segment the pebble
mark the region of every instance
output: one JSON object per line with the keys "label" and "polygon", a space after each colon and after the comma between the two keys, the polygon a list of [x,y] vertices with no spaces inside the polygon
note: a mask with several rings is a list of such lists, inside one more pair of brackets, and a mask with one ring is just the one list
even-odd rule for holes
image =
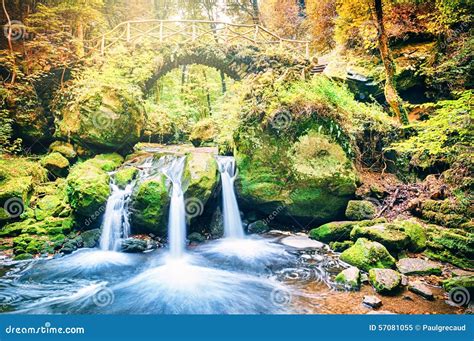
{"label": "pebble", "polygon": [[362,303],[370,307],[375,308],[382,306],[382,302],[378,297],[374,296],[364,296],[363,301]]}

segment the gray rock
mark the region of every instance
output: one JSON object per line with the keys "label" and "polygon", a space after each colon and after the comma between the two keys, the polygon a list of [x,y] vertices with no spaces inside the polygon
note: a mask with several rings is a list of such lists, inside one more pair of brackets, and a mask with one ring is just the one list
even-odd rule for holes
{"label": "gray rock", "polygon": [[335,277],[335,281],[339,283],[343,284],[349,289],[354,290],[358,290],[360,287],[360,271],[358,268],[354,267],[350,267],[342,271]]}
{"label": "gray rock", "polygon": [[376,269],[378,268],[369,270],[369,279],[371,283],[375,289],[378,293],[387,294],[392,294],[396,292],[400,287],[401,281],[401,277],[400,273],[390,269]]}
{"label": "gray rock", "polygon": [[211,234],[213,238],[219,238],[223,237],[224,233],[223,218],[221,211],[219,207],[217,207],[212,216],[209,228]]}
{"label": "gray rock", "polygon": [[147,248],[147,242],[143,240],[133,238],[129,238],[124,240],[123,239],[121,246],[123,252],[128,253],[137,253],[144,252]]}
{"label": "gray rock", "polygon": [[248,225],[248,232],[251,233],[258,233],[256,234],[264,233],[269,231],[269,226],[262,220],[258,220],[254,222],[253,222]]}
{"label": "gray rock", "polygon": [[88,248],[94,248],[97,244],[99,240],[101,234],[100,229],[94,229],[86,231],[85,231],[81,233],[81,235],[83,242],[83,247]]}
{"label": "gray rock", "polygon": [[408,286],[408,278],[407,276],[402,274],[401,277],[401,285],[404,286]]}
{"label": "gray rock", "polygon": [[378,297],[374,296],[364,296],[363,301],[362,303],[372,308],[379,308],[381,305],[382,307],[382,302]]}
{"label": "gray rock", "polygon": [[281,243],[288,246],[299,249],[318,249],[324,247],[324,244],[315,240],[310,239],[306,236],[289,236],[282,239]]}
{"label": "gray rock", "polygon": [[442,273],[442,266],[438,263],[437,263],[419,258],[402,258],[395,264],[400,272],[406,275],[417,275],[434,274],[438,275]]}
{"label": "gray rock", "polygon": [[429,287],[424,284],[420,282],[412,282],[408,287],[409,290],[414,293],[421,296],[426,299],[429,300],[434,300],[434,296],[433,293]]}

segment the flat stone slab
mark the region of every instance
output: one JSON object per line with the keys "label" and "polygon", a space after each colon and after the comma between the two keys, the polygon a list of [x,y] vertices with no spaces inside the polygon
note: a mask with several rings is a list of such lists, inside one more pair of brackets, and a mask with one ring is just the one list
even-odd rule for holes
{"label": "flat stone slab", "polygon": [[419,258],[402,258],[395,264],[400,272],[406,275],[415,275],[436,274],[442,274],[442,266],[438,263],[437,263]]}
{"label": "flat stone slab", "polygon": [[291,236],[283,238],[281,241],[281,243],[287,246],[288,246],[299,249],[319,249],[324,247],[324,244],[318,241],[310,239],[305,235],[294,235],[296,236]]}
{"label": "flat stone slab", "polygon": [[378,308],[378,307],[382,306],[382,302],[378,297],[374,296],[364,296],[362,303],[372,308]]}
{"label": "flat stone slab", "polygon": [[420,282],[414,282],[409,284],[408,289],[412,292],[423,297],[424,298],[428,300],[434,300],[434,296],[433,293],[429,287],[424,284]]}

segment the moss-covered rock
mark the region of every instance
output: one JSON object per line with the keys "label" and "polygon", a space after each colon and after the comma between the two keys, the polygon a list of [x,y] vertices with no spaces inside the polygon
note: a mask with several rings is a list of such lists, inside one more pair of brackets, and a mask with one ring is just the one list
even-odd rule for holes
{"label": "moss-covered rock", "polygon": [[402,276],[396,271],[389,269],[384,269],[374,268],[369,270],[369,279],[371,283],[377,292],[383,294],[388,294],[388,295],[396,293],[400,288]]}
{"label": "moss-covered rock", "polygon": [[368,271],[373,268],[392,268],[395,264],[395,260],[383,245],[377,242],[370,241],[364,238],[359,238],[353,246],[341,253],[340,258],[343,261],[365,271]]}
{"label": "moss-covered rock", "polygon": [[93,230],[84,231],[79,235],[81,236],[83,243],[83,247],[87,248],[91,248],[95,247],[98,243],[100,238],[101,233],[100,229],[91,229]]}
{"label": "moss-covered rock", "polygon": [[355,242],[348,240],[341,242],[336,241],[334,242],[330,242],[329,245],[332,250],[336,252],[342,252],[355,244],[353,243]]}
{"label": "moss-covered rock", "polygon": [[335,282],[340,283],[344,285],[349,289],[354,290],[358,290],[360,287],[360,282],[361,282],[359,269],[355,267],[350,267],[340,272],[335,278]]}
{"label": "moss-covered rock", "polygon": [[443,281],[443,288],[448,292],[455,288],[465,288],[469,290],[471,294],[471,296],[474,292],[474,276],[460,276],[458,277],[453,277],[449,279]]}
{"label": "moss-covered rock", "polygon": [[119,84],[107,85],[97,82],[93,87],[89,84],[79,85],[73,93],[76,96],[55,110],[58,114],[55,121],[56,127],[55,135],[64,138],[69,138],[78,143],[101,149],[128,149],[139,140],[145,124],[145,113],[141,99],[140,90],[132,86],[125,87]]}
{"label": "moss-covered rock", "polygon": [[351,239],[356,240],[362,237],[366,238],[370,240],[376,241],[384,245],[388,249],[392,251],[398,252],[405,249],[409,243],[409,239],[408,235],[401,231],[393,224],[386,223],[384,224],[379,224],[371,226],[355,226],[350,233]]}
{"label": "moss-covered rock", "polygon": [[194,217],[202,214],[205,206],[217,185],[218,181],[218,177],[217,164],[214,156],[217,154],[217,149],[211,148],[199,148],[187,155],[183,181],[186,200],[187,200],[187,211],[189,215]]}
{"label": "moss-covered rock", "polygon": [[66,142],[60,141],[54,141],[49,147],[49,151],[52,153],[56,152],[59,153],[70,161],[76,158],[77,154],[72,144]]}
{"label": "moss-covered rock", "polygon": [[197,147],[205,145],[205,144],[213,142],[218,134],[218,130],[215,122],[211,118],[207,118],[200,121],[195,124],[192,129],[189,139],[193,145]]}
{"label": "moss-covered rock", "polygon": [[420,205],[421,217],[428,222],[447,227],[454,228],[458,228],[463,224],[467,223],[473,218],[473,211],[467,202],[454,201],[449,199],[444,200],[426,200],[421,202]]}
{"label": "moss-covered rock", "polygon": [[332,222],[324,224],[317,228],[310,230],[309,234],[310,238],[311,238],[327,243],[333,241],[342,241],[350,239],[350,234],[353,229],[357,226],[371,226],[377,224],[386,222],[386,218],[380,218],[374,220],[356,221],[358,222],[350,221],[346,221]]}
{"label": "moss-covered rock", "polygon": [[395,221],[394,223],[397,228],[405,233],[409,238],[408,250],[415,252],[419,252],[423,251],[426,247],[426,243],[427,241],[425,232],[423,226],[413,220],[406,220],[402,221]]}
{"label": "moss-covered rock", "polygon": [[166,233],[166,215],[168,211],[167,209],[170,199],[167,188],[165,176],[160,176],[159,178],[147,180],[139,184],[137,188],[132,195],[131,217],[132,225],[136,230],[146,232],[153,233],[160,236],[164,236]]}
{"label": "moss-covered rock", "polygon": [[67,158],[66,158],[61,154],[57,152],[52,152],[44,157],[41,161],[41,165],[45,168],[54,176],[58,177],[62,177],[66,176],[69,168],[70,164]]}
{"label": "moss-covered rock", "polygon": [[376,212],[376,208],[372,202],[365,200],[349,200],[345,213],[346,217],[350,220],[355,220],[374,219]]}
{"label": "moss-covered rock", "polygon": [[431,225],[426,228],[427,242],[427,248],[423,253],[430,258],[450,263],[459,267],[466,269],[474,269],[474,234],[465,230],[452,228],[445,228],[435,225]]}
{"label": "moss-covered rock", "polygon": [[94,158],[78,164],[71,168],[70,173],[67,178],[67,191],[71,207],[80,215],[85,216],[92,216],[105,204],[110,194],[109,179],[108,172],[113,170],[119,166],[123,160],[121,156],[117,154],[107,154],[105,155],[99,155]]}
{"label": "moss-covered rock", "polygon": [[343,214],[348,201],[355,193],[357,176],[351,163],[340,146],[332,141],[329,137],[315,131],[310,131],[293,143],[263,134],[258,137],[259,148],[237,150],[237,163],[239,170],[237,185],[239,195],[246,205],[259,210],[266,214],[270,214],[283,204],[285,210],[278,215],[282,218],[288,217],[304,221],[325,222],[336,219]]}
{"label": "moss-covered rock", "polygon": [[134,167],[127,167],[117,171],[114,175],[115,183],[118,186],[123,189],[124,188],[134,179],[138,173],[138,169]]}

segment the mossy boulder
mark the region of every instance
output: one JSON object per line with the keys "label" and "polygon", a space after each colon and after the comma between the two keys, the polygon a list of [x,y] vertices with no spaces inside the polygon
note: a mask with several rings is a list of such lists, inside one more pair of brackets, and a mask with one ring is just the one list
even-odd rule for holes
{"label": "mossy boulder", "polygon": [[72,144],[66,142],[60,141],[54,141],[49,147],[49,151],[52,153],[59,153],[70,161],[75,159],[77,155],[77,153],[74,148]]}
{"label": "mossy boulder", "polygon": [[52,152],[44,157],[41,161],[41,165],[49,171],[53,176],[58,177],[63,177],[67,175],[70,164],[67,158],[66,158],[61,154],[57,152]]}
{"label": "mossy boulder", "polygon": [[362,237],[366,238],[370,240],[376,241],[382,244],[389,250],[397,252],[401,251],[405,249],[409,243],[409,239],[408,235],[401,231],[393,224],[386,223],[384,224],[379,224],[371,226],[355,226],[350,233],[351,239],[356,240]]}
{"label": "mossy boulder", "polygon": [[204,207],[214,191],[218,183],[218,172],[215,157],[217,153],[217,149],[213,148],[198,148],[194,151],[193,151],[187,155],[185,168],[183,178],[184,178],[183,183],[187,205],[187,211],[189,215],[194,217],[200,215],[204,212]]}
{"label": "mossy boulder", "polygon": [[461,229],[449,228],[433,225],[429,225],[425,230],[427,238],[427,249],[423,252],[429,258],[442,261],[447,262],[464,269],[474,269],[474,233]]}
{"label": "mossy boulder", "polygon": [[237,184],[237,190],[243,204],[268,215],[284,205],[285,209],[278,214],[279,219],[294,219],[304,222],[318,222],[322,223],[336,219],[344,214],[347,203],[355,193],[357,176],[351,161],[347,157],[341,146],[333,142],[330,137],[316,131],[311,131],[292,142],[264,134],[258,134],[252,138],[259,147],[245,145],[246,149],[238,143],[236,156],[239,173]]}
{"label": "mossy boulder", "polygon": [[355,242],[348,240],[341,242],[336,241],[332,242],[329,243],[330,248],[334,251],[337,252],[342,252],[355,244],[353,243]]}
{"label": "mossy boulder", "polygon": [[345,287],[351,290],[357,290],[360,288],[361,278],[360,271],[358,268],[354,267],[350,267],[340,272],[335,278],[335,282],[343,284]]}
{"label": "mossy boulder", "polygon": [[349,200],[345,213],[346,217],[350,220],[356,220],[373,219],[376,213],[376,209],[375,205],[371,202],[366,200]]}
{"label": "mossy boulder", "polygon": [[213,142],[218,135],[218,131],[216,123],[211,118],[207,118],[197,122],[193,127],[189,139],[194,146],[198,147]]}
{"label": "mossy boulder", "polygon": [[365,271],[368,271],[373,268],[393,268],[395,264],[395,260],[383,245],[377,242],[371,241],[364,238],[359,238],[354,245],[341,253],[340,258],[343,261]]}
{"label": "mossy boulder", "polygon": [[134,180],[138,173],[138,169],[134,167],[127,167],[119,170],[114,174],[115,184],[121,188],[125,188],[132,180]]}
{"label": "mossy boulder", "polygon": [[472,206],[470,208],[468,203],[458,201],[454,201],[449,199],[443,200],[425,200],[420,203],[421,207],[419,208],[422,218],[428,222],[447,227],[454,228],[458,228],[462,225],[469,222],[472,218],[473,214]]}
{"label": "mossy boulder", "polygon": [[159,236],[166,236],[166,220],[168,211],[168,207],[170,199],[166,182],[166,177],[163,175],[157,178],[144,181],[137,186],[132,195],[131,214],[131,221],[135,231],[153,233]]}
{"label": "mossy boulder", "polygon": [[413,220],[405,220],[403,221],[394,221],[394,223],[399,230],[404,232],[409,238],[409,242],[408,247],[409,250],[415,252],[419,252],[423,251],[426,247],[427,240],[425,230],[423,226]]}
{"label": "mossy boulder", "polygon": [[110,172],[119,166],[123,160],[121,156],[117,154],[108,154],[106,155],[99,155],[94,158],[78,164],[71,168],[70,172],[67,178],[67,189],[70,205],[76,213],[82,216],[92,216],[105,204],[110,194],[110,189],[109,182],[110,178],[107,172]]}
{"label": "mossy boulder", "polygon": [[471,299],[474,298],[473,293],[474,295],[474,276],[459,276],[457,277],[453,277],[449,279],[443,281],[443,288],[448,292],[454,289],[455,288],[463,288],[467,289],[470,293],[471,295]]}
{"label": "mossy boulder", "polygon": [[79,235],[81,236],[83,243],[83,247],[88,248],[92,248],[98,245],[101,233],[100,229],[91,229],[93,230],[84,231]]}
{"label": "mossy boulder", "polygon": [[385,218],[378,218],[380,219],[352,222],[354,221],[339,221],[327,223],[322,225],[317,228],[310,230],[309,234],[310,238],[311,238],[327,243],[333,241],[342,241],[350,239],[350,234],[353,229],[357,226],[371,226],[380,223],[386,222]]}
{"label": "mossy boulder", "polygon": [[23,211],[27,208],[31,195],[33,191],[33,187],[43,182],[47,181],[47,171],[39,163],[28,158],[11,157],[9,158],[0,158],[0,220],[8,220],[18,218]]}
{"label": "mossy boulder", "polygon": [[369,270],[369,278],[370,282],[378,293],[390,295],[390,294],[394,294],[400,289],[402,277],[400,273],[391,269],[386,269],[374,268]]}
{"label": "mossy boulder", "polygon": [[80,144],[102,150],[107,149],[111,150],[130,149],[139,139],[144,128],[145,120],[145,112],[141,98],[141,90],[132,86],[126,87],[119,84],[107,85],[96,80],[94,86],[90,84],[74,84],[77,88],[73,92],[76,96],[63,105],[56,109],[57,115],[55,120],[56,128],[55,135],[62,138],[69,138]]}

